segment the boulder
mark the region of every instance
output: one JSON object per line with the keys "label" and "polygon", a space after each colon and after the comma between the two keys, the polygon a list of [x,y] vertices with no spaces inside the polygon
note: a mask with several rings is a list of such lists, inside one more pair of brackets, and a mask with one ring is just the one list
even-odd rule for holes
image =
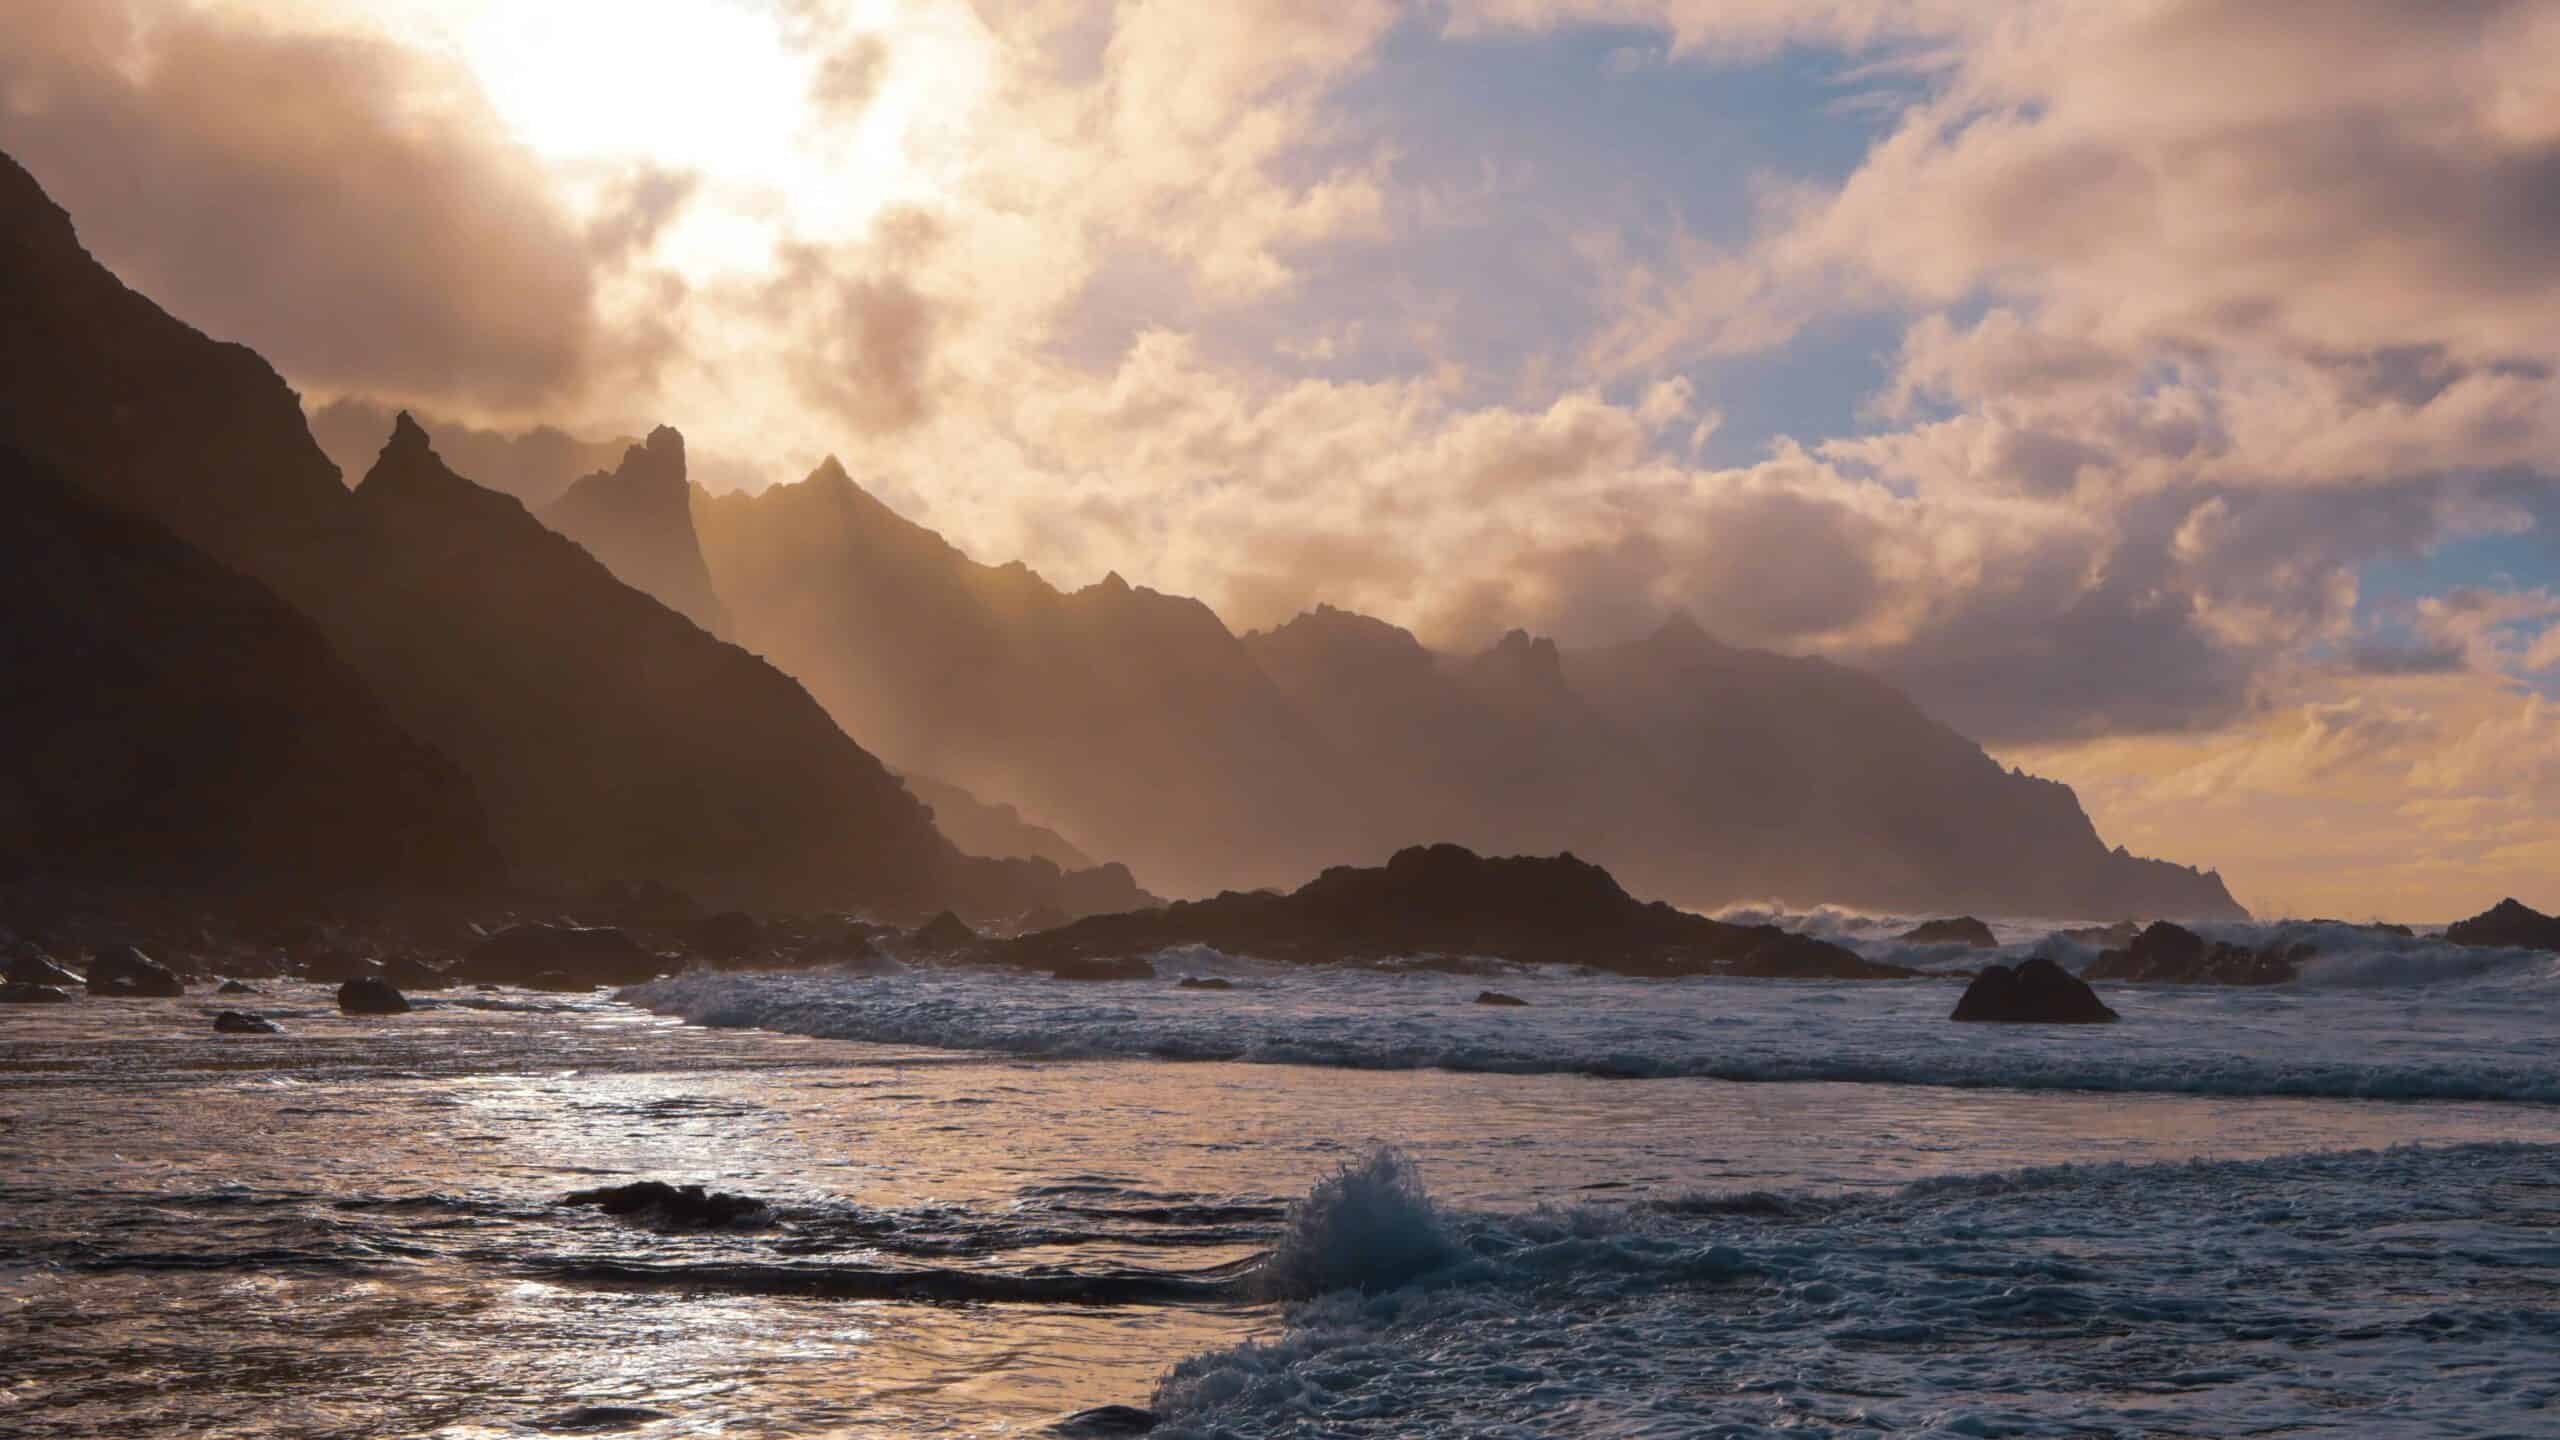
{"label": "boulder", "polygon": [[526,924],[504,930],[471,949],[452,973],[454,978],[465,982],[507,984],[549,989],[591,988],[595,986],[635,984],[658,977],[668,967],[619,928]]}
{"label": "boulder", "polygon": [[400,991],[385,981],[373,978],[360,978],[345,982],[337,989],[336,998],[340,1010],[347,1014],[378,1015],[407,1013],[411,1007]]}
{"label": "boulder", "polygon": [[1177,982],[1177,988],[1189,990],[1216,991],[1228,991],[1234,988],[1231,981],[1222,977],[1199,977],[1185,976]]}
{"label": "boulder", "polygon": [[39,986],[78,988],[84,985],[83,978],[40,954],[25,954],[11,960],[4,970],[0,970],[0,979],[15,983]]}
{"label": "boulder", "polygon": [[223,1010],[214,1017],[213,1028],[215,1032],[226,1034],[281,1034],[281,1028],[267,1018],[244,1012]]}
{"label": "boulder", "polygon": [[937,952],[955,951],[973,945],[978,938],[975,931],[950,911],[944,910],[910,935],[910,941],[919,948]]}
{"label": "boulder", "polygon": [[2477,947],[2505,947],[2560,951],[2560,917],[2542,914],[2509,897],[2483,913],[2449,926],[2445,939],[2459,945]]}
{"label": "boulder", "polygon": [[1995,965],[1986,968],[1969,984],[1950,1018],[1962,1022],[2037,1023],[2103,1023],[2118,1020],[2118,1014],[2101,1002],[2092,987],[2048,959],[2036,956],[2015,967]]}
{"label": "boulder", "polygon": [[178,976],[132,946],[111,946],[95,954],[89,966],[86,985],[90,994],[115,997],[172,997],[184,994],[184,986]]}
{"label": "boulder", "polygon": [[1050,1426],[1048,1432],[1065,1440],[1111,1440],[1148,1434],[1161,1422],[1154,1411],[1122,1404],[1108,1404],[1076,1412]]}
{"label": "boulder", "polygon": [[2252,985],[2283,984],[2297,977],[2300,967],[2318,953],[2310,943],[2273,941],[2258,951],[2224,942],[2212,942],[2171,922],[2161,921],[2148,926],[2124,949],[2106,951],[2083,971],[2085,979],[2145,983]]}
{"label": "boulder", "polygon": [[237,980],[226,979],[216,990],[217,995],[255,995],[261,993],[255,988]]}
{"label": "boulder", "polygon": [[19,1004],[61,1003],[70,1000],[70,995],[62,989],[52,986],[16,981],[0,982],[0,1003]]}
{"label": "boulder", "polygon": [[723,1228],[767,1222],[772,1218],[770,1208],[764,1201],[747,1196],[709,1191],[702,1185],[677,1186],[653,1180],[575,1192],[564,1197],[564,1204],[594,1207],[609,1215],[638,1218],[675,1228]]}
{"label": "boulder", "polygon": [[1479,991],[1473,1003],[1484,1006],[1525,1007],[1530,1003],[1516,996],[1492,990]]}
{"label": "boulder", "polygon": [[1975,948],[1996,948],[1998,941],[1986,923],[1972,916],[1930,919],[1899,937],[1902,942],[1917,945],[1959,944]]}

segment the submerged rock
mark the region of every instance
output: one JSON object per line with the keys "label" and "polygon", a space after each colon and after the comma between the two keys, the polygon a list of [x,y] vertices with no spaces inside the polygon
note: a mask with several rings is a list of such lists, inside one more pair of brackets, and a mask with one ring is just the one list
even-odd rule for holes
{"label": "submerged rock", "polygon": [[336,998],[340,1010],[347,1014],[381,1015],[407,1013],[411,1008],[404,995],[386,981],[373,978],[360,978],[345,982],[337,989]]}
{"label": "submerged rock", "polygon": [[1111,1404],[1087,1409],[1068,1416],[1049,1427],[1049,1433],[1072,1440],[1107,1440],[1150,1433],[1160,1424],[1158,1416],[1151,1410],[1120,1404]]}
{"label": "submerged rock", "polygon": [[1996,948],[1998,942],[1988,924],[1970,915],[1928,920],[1899,937],[1902,942],[1917,945],[1961,944],[1975,948]]}
{"label": "submerged rock", "polygon": [[53,986],[17,981],[0,982],[0,1004],[42,1004],[67,1002],[72,996],[64,990]]}
{"label": "submerged rock", "polygon": [[1231,981],[1222,977],[1197,977],[1185,976],[1177,982],[1177,988],[1191,990],[1214,991],[1228,991],[1234,988]]}
{"label": "submerged rock", "polygon": [[87,991],[94,995],[117,997],[172,997],[184,994],[184,985],[177,975],[132,946],[114,946],[98,952],[91,961],[86,982]]}
{"label": "submerged rock", "polygon": [[216,990],[217,995],[256,995],[260,993],[256,988],[237,980],[226,979]]}
{"label": "submerged rock", "polygon": [[550,990],[642,983],[664,972],[667,965],[618,928],[530,924],[511,927],[476,945],[452,971],[453,978],[467,982],[507,984]]}
{"label": "submerged rock", "polygon": [[2148,926],[2124,949],[2106,951],[2083,971],[2085,979],[2146,983],[2218,984],[2252,986],[2284,983],[2296,978],[2301,965],[2316,956],[2316,947],[2304,941],[2288,945],[2276,941],[2257,951],[2223,942],[2212,942],[2171,922],[2161,921]]}
{"label": "submerged rock", "polygon": [[2506,947],[2560,951],[2560,917],[2542,914],[2509,897],[2487,911],[2448,927],[2445,938],[2458,945],[2477,947]]}
{"label": "submerged rock", "polygon": [[1527,1007],[1530,1003],[1519,997],[1502,992],[1487,990],[1478,993],[1473,1003],[1485,1006],[1514,1007]]}
{"label": "submerged rock", "polygon": [[1092,916],[1059,929],[979,946],[984,956],[1029,969],[1050,970],[1112,956],[1142,957],[1174,946],[1205,945],[1230,953],[1309,963],[1370,963],[1431,954],[1523,963],[1577,964],[1629,975],[1721,974],[1758,977],[1899,978],[1915,972],[1871,961],[1841,947],[1769,926],[1738,926],[1630,897],[1605,870],[1571,856],[1486,858],[1453,844],[1400,850],[1383,868],[1334,867],[1290,894],[1229,892],[1211,899],[1116,915]]}
{"label": "submerged rock", "polygon": [[631,1428],[672,1417],[666,1412],[645,1407],[610,1405],[582,1405],[556,1415],[532,1421],[533,1428],[552,1433],[594,1433]]}
{"label": "submerged rock", "polygon": [[708,1190],[702,1185],[677,1186],[652,1180],[574,1192],[564,1197],[564,1204],[597,1208],[608,1215],[641,1218],[669,1226],[685,1228],[718,1228],[764,1223],[772,1219],[769,1205],[757,1198]]}
{"label": "submerged rock", "polygon": [[213,1026],[214,1032],[228,1034],[282,1034],[281,1027],[266,1018],[245,1012],[223,1011],[214,1016]]}
{"label": "submerged rock", "polygon": [[1968,986],[1950,1018],[1960,1022],[2043,1023],[2103,1023],[2118,1020],[2118,1014],[2104,1004],[2089,985],[2046,958],[2034,957],[2015,967],[1995,965],[1985,968]]}

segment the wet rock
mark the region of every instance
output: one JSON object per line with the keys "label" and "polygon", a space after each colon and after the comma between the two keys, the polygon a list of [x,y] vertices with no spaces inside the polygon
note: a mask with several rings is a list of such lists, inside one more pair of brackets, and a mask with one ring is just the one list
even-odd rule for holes
{"label": "wet rock", "polygon": [[1147,1434],[1159,1426],[1159,1417],[1151,1410],[1120,1404],[1110,1404],[1076,1412],[1049,1427],[1049,1433],[1072,1440],[1106,1440]]}
{"label": "wet rock", "polygon": [[631,1428],[672,1417],[666,1412],[644,1407],[611,1405],[584,1405],[532,1422],[533,1428],[550,1433],[598,1433]]}
{"label": "wet rock", "polygon": [[1177,988],[1189,990],[1214,991],[1228,991],[1234,988],[1231,981],[1222,977],[1199,977],[1185,976],[1177,982]]}
{"label": "wet rock", "polygon": [[53,986],[17,981],[0,982],[0,1004],[43,1004],[67,1002],[71,997],[65,990]]}
{"label": "wet rock", "polygon": [[1961,944],[1974,948],[1996,948],[1998,941],[1986,923],[1971,915],[1928,920],[1899,937],[1902,942],[1917,945]]}
{"label": "wet rock", "polygon": [[2217,984],[2252,986],[2284,983],[2295,978],[2302,964],[2315,957],[2317,948],[2306,942],[2271,942],[2259,951],[2207,939],[2165,920],[2146,927],[2127,948],[2107,951],[2083,970],[2085,979],[2145,983]]}
{"label": "wet rock", "polygon": [[765,939],[765,929],[749,913],[733,910],[712,915],[689,927],[685,937],[688,946],[704,955],[721,960],[734,960],[762,944]]}
{"label": "wet rock", "polygon": [[226,979],[217,989],[217,995],[256,995],[260,993],[256,988],[237,980]]}
{"label": "wet rock", "polygon": [[620,929],[530,924],[510,927],[475,946],[452,972],[455,979],[467,982],[508,984],[548,989],[591,988],[595,986],[636,984],[659,976],[668,966]]}
{"label": "wet rock", "polygon": [[23,954],[9,962],[5,969],[0,971],[0,979],[15,983],[39,986],[79,988],[84,985],[83,978],[40,954]]}
{"label": "wet rock", "polygon": [[380,1015],[407,1013],[411,1008],[404,995],[386,981],[372,978],[360,978],[345,982],[337,989],[336,998],[340,1011],[347,1014]]}
{"label": "wet rock", "polygon": [[766,1202],[752,1197],[708,1190],[702,1185],[677,1186],[652,1180],[574,1192],[564,1197],[563,1204],[594,1207],[609,1215],[640,1219],[674,1228],[721,1228],[766,1223],[773,1217]]}
{"label": "wet rock", "polygon": [[1052,979],[1067,981],[1123,981],[1152,979],[1157,975],[1153,965],[1144,955],[1076,957],[1063,960],[1051,966],[1048,972]]}
{"label": "wet rock", "polygon": [[1526,1007],[1530,1004],[1522,998],[1502,992],[1490,990],[1479,991],[1473,1003],[1483,1006],[1518,1007]]}
{"label": "wet rock", "polygon": [[214,1016],[213,1026],[214,1032],[228,1034],[282,1034],[281,1027],[263,1017],[240,1011],[223,1011]]}
{"label": "wet rock", "polygon": [[2487,911],[2448,927],[2445,938],[2458,945],[2478,947],[2506,947],[2560,951],[2560,917],[2542,914],[2509,897]]}
{"label": "wet rock", "polygon": [[908,937],[915,946],[926,950],[940,952],[963,949],[974,944],[978,938],[975,931],[950,911],[945,909]]}
{"label": "wet rock", "polygon": [[1985,968],[1968,986],[1950,1018],[1960,1022],[2038,1023],[2103,1023],[2118,1020],[2118,1014],[2104,1004],[2090,986],[2047,958],[2034,957],[2013,968],[1997,965]]}
{"label": "wet rock", "polygon": [[89,994],[116,997],[172,997],[184,994],[184,985],[177,975],[132,946],[112,946],[95,953],[89,967],[86,986]]}

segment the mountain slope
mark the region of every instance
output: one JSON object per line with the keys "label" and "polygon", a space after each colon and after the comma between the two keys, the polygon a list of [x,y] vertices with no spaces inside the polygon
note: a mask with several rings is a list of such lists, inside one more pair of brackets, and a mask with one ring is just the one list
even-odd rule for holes
{"label": "mountain slope", "polygon": [[1286,883],[1370,846],[1335,759],[1214,614],[1195,601],[1131,587],[1115,576],[1077,592],[1062,593],[1021,565],[986,567],[880,504],[830,461],[804,482],[752,494],[696,495],[697,523],[715,583],[743,641],[800,677],[848,730],[862,735],[894,765],[1017,804],[1060,826],[1080,847],[1128,861],[1155,889],[1194,894],[1228,884]]}
{"label": "mountain slope", "polygon": [[628,447],[616,469],[586,474],[539,514],[547,525],[583,546],[626,584],[651,595],[716,636],[729,635],[729,618],[714,593],[693,522],[683,439],[678,431],[661,425],[641,444]]}
{"label": "mountain slope", "polygon": [[95,883],[322,894],[359,890],[464,891],[496,881],[500,863],[469,780],[450,760],[403,731],[317,629],[258,582],[224,568],[151,521],[96,501],[15,450],[0,445],[0,488],[11,518],[0,530],[0,800],[0,868]]}
{"label": "mountain slope", "polygon": [[355,494],[312,440],[294,394],[254,351],[208,339],[125,287],[81,249],[68,218],[15,162],[0,162],[0,435],[95,494],[157,521],[222,563],[259,579],[314,622],[409,731],[459,762],[479,794],[496,843],[518,879],[566,891],[614,880],[662,879],[712,901],[787,908],[860,907],[904,915],[950,906],[992,916],[1048,905],[1093,910],[1100,895],[1135,896],[1125,871],[1074,881],[1041,862],[985,862],[961,857],[892,774],[836,727],[796,682],[620,582],[582,548],[542,527],[515,499],[478,488],[445,468],[415,425],[402,425]]}

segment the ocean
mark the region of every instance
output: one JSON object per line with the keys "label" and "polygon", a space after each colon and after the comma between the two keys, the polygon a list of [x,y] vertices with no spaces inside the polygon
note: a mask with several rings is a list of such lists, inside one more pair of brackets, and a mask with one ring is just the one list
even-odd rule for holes
{"label": "ocean", "polygon": [[[1167,952],[1158,981],[1098,984],[935,968],[688,974],[614,994],[424,993],[410,1016],[341,1017],[324,987],[262,982],[260,997],[82,1001],[0,1011],[0,1436],[866,1436],[1038,1434],[1096,1406],[1143,1407],[1162,1436],[2560,1435],[2560,957],[2297,926],[2324,949],[2298,982],[2259,990],[2107,986],[2113,1027],[1953,1026],[1954,977],[1885,982],[1645,980],[1502,966],[1474,974],[1273,966],[1206,951]],[[744,1224],[707,1229],[562,1203],[569,1192],[644,1179],[703,1184],[768,1202]],[[2000,926],[2004,955],[1900,947],[1890,918],[1792,917],[1872,955],[1947,971],[2038,950],[2085,962],[2032,923]],[[282,1036],[214,1036],[209,1014],[245,1005],[278,1020]]]}

